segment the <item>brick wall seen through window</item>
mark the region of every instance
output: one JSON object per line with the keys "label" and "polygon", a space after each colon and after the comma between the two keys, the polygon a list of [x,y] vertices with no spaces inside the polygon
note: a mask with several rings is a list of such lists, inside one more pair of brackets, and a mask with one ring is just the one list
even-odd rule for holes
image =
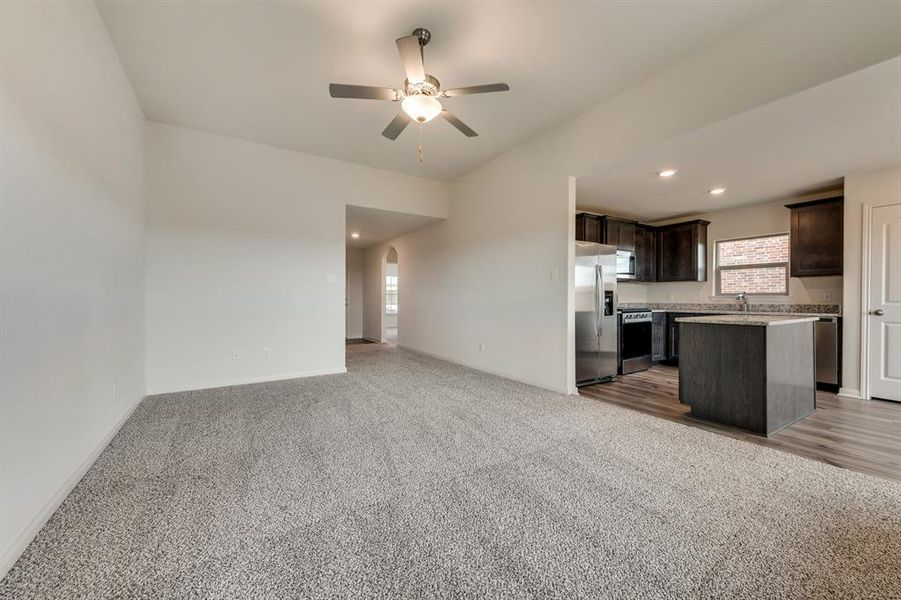
{"label": "brick wall seen through window", "polygon": [[783,295],[788,293],[789,234],[777,234],[750,238],[717,241],[715,252],[716,292],[719,295],[735,295],[741,292],[752,294],[772,294]]}

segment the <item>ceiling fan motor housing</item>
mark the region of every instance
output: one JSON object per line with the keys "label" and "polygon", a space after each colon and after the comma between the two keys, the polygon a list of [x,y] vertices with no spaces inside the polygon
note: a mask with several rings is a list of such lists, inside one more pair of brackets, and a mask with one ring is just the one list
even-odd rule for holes
{"label": "ceiling fan motor housing", "polygon": [[440,93],[440,82],[433,76],[429,74],[425,74],[425,81],[414,84],[407,79],[405,79],[404,86],[404,92],[405,96],[410,96],[419,94],[434,97],[438,96]]}

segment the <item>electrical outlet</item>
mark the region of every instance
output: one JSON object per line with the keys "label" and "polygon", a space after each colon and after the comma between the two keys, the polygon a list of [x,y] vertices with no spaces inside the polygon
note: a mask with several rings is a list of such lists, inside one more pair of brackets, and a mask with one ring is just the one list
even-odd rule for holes
{"label": "electrical outlet", "polygon": [[262,357],[263,359],[267,359],[270,357],[271,353],[271,348],[266,347],[262,349]]}
{"label": "electrical outlet", "polygon": [[484,351],[485,347],[485,346],[484,342],[480,342],[482,341],[478,342],[478,347],[479,351]]}
{"label": "electrical outlet", "polygon": [[335,284],[339,281],[337,275],[333,274],[327,274],[327,283],[331,284]]}
{"label": "electrical outlet", "polygon": [[555,282],[559,280],[559,269],[554,267],[551,271],[551,281]]}
{"label": "electrical outlet", "polygon": [[240,351],[236,350],[235,349],[232,353],[232,358],[235,359],[239,359],[241,358]]}

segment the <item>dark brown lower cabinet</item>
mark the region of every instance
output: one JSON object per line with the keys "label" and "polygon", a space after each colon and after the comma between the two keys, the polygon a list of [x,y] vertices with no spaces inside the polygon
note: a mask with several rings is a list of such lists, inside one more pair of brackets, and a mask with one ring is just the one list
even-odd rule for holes
{"label": "dark brown lower cabinet", "polygon": [[[669,312],[665,312],[665,331],[666,335],[665,346],[665,355],[664,359],[670,364],[677,364],[679,359],[680,337],[680,325],[676,320],[684,317],[707,316],[713,316],[709,313]],[[655,315],[662,313],[654,313]]]}
{"label": "dark brown lower cabinet", "polygon": [[691,313],[684,313],[666,312],[666,359],[670,361],[678,361],[679,355],[679,326],[676,319],[683,317],[695,316]]}
{"label": "dark brown lower cabinet", "polygon": [[666,319],[666,313],[662,312],[652,312],[652,361],[661,361],[666,360],[667,356],[666,349],[667,332]]}

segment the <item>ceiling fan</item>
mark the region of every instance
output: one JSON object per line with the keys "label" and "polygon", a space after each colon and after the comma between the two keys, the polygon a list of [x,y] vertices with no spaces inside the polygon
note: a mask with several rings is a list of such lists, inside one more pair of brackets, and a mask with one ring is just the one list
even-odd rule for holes
{"label": "ceiling fan", "polygon": [[425,72],[423,61],[423,47],[429,43],[432,34],[426,29],[417,27],[409,36],[398,38],[396,42],[406,75],[403,89],[331,83],[328,88],[332,98],[370,99],[397,102],[401,102],[401,110],[382,132],[383,136],[394,141],[412,120],[422,123],[428,122],[440,115],[469,138],[479,135],[453,114],[442,106],[440,100],[470,94],[506,91],[510,89],[506,83],[497,83],[442,90],[439,81],[432,75]]}

